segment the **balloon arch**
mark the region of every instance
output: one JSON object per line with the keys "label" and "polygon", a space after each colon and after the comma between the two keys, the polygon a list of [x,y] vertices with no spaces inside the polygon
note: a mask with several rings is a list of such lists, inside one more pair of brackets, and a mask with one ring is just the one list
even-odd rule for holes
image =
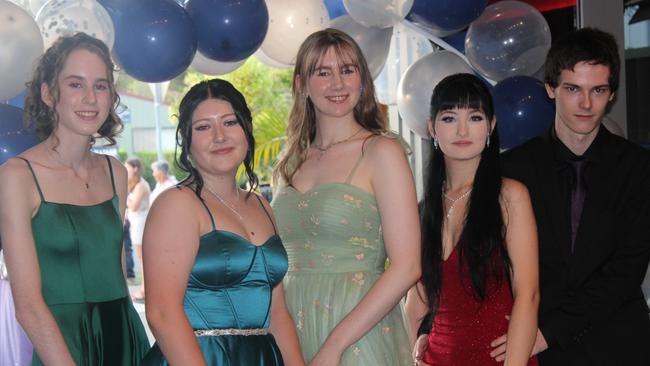
{"label": "balloon arch", "polygon": [[[376,81],[378,97],[382,103],[395,106],[405,126],[422,138],[428,138],[426,126],[428,100],[436,83],[446,76],[458,72],[477,73],[494,87],[503,146],[511,147],[534,135],[552,119],[553,106],[543,93],[543,85],[535,79],[551,43],[550,29],[541,13],[527,2],[536,1],[439,0],[242,0],[0,0],[0,26],[0,49],[10,57],[0,65],[0,100],[8,100],[22,93],[33,63],[58,36],[82,31],[101,39],[111,47],[114,59],[127,74],[143,82],[161,83],[178,76],[189,67],[208,75],[221,75],[235,70],[251,56],[272,67],[292,67],[299,45],[312,32],[329,27],[339,28],[349,34],[359,43]],[[11,131],[5,131],[0,144],[6,144]],[[0,124],[10,124],[4,121],[7,111],[0,111]]]}

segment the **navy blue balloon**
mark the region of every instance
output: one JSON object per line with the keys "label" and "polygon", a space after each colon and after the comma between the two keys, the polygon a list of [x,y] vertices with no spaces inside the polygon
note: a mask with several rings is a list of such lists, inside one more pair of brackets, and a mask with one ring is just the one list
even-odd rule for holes
{"label": "navy blue balloon", "polygon": [[461,29],[479,17],[484,10],[487,4],[487,0],[414,0],[413,6],[406,19],[424,27],[440,31],[449,31]]}
{"label": "navy blue balloon", "polygon": [[342,0],[324,0],[324,4],[327,10],[327,11],[331,21],[332,20],[341,16],[347,15],[348,14],[346,10]]}
{"label": "navy blue balloon", "polygon": [[23,108],[24,106],[24,102],[26,94],[26,90],[25,90],[18,95],[8,100],[7,100],[6,104],[8,104],[19,108]]}
{"label": "navy blue balloon", "polygon": [[186,70],[193,60],[197,46],[196,32],[193,24],[185,9],[173,0],[99,0],[111,16],[115,30],[115,40],[113,52],[117,62],[127,74],[141,81],[148,82],[163,82],[174,78]]}
{"label": "navy blue balloon", "polygon": [[460,31],[452,34],[443,38],[444,41],[457,50],[462,53],[464,53],[465,49],[465,40],[467,32],[467,29]]}
{"label": "navy blue balloon", "polygon": [[0,104],[0,164],[4,163],[8,159],[17,155],[40,142],[40,140],[35,133],[24,128],[23,123],[23,110],[14,106],[6,104]]}
{"label": "navy blue balloon", "polygon": [[253,54],[260,46],[264,40],[268,29],[269,19],[268,9],[264,0],[191,0],[186,3],[185,8],[195,24],[198,40],[198,49],[202,55],[214,60],[222,62],[235,62],[245,59]]}
{"label": "navy blue balloon", "polygon": [[548,97],[542,82],[529,76],[514,76],[503,80],[494,87],[493,92],[497,123],[502,149],[509,149],[543,133],[553,124],[555,113],[555,103]]}

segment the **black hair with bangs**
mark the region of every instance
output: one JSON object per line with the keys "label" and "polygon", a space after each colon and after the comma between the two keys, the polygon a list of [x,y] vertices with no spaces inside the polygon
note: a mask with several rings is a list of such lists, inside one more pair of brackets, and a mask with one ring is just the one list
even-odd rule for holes
{"label": "black hair with bangs", "polygon": [[[481,154],[481,159],[475,174],[463,228],[456,249],[459,255],[458,268],[462,279],[470,285],[472,295],[482,302],[494,285],[509,278],[511,263],[505,247],[505,231],[500,202],[501,185],[502,181],[499,156],[499,140],[497,129],[491,131],[489,146],[485,147]],[[444,218],[443,207],[443,189],[446,178],[446,169],[444,155],[441,149],[432,148],[425,180],[424,197],[420,204],[420,212],[422,247],[422,280],[425,290],[424,299],[429,304],[430,312],[435,316],[439,303],[442,279],[443,250],[442,245],[442,230]],[[447,77],[438,83],[434,89],[430,105],[431,120],[434,121],[439,112],[456,108],[467,108],[481,110],[486,116],[489,125],[494,117],[494,109],[491,94],[484,82],[473,74],[456,74]]]}

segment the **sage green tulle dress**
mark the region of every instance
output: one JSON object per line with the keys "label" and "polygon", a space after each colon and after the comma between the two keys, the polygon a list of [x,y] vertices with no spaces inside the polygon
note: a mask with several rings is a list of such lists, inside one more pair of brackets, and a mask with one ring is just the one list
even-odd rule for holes
{"label": "sage green tulle dress", "polygon": [[[141,321],[131,302],[123,275],[121,262],[122,242],[122,228],[112,170],[110,170],[114,196],[110,199],[95,205],[82,206],[50,202],[46,200],[30,163],[25,160],[34,178],[41,201],[37,214],[32,218],[32,229],[41,275],[43,298],[56,321],[72,357],[79,366],[139,365],[140,361],[149,348],[149,343]],[[32,365],[42,365],[40,358],[34,353]]]}
{"label": "sage green tulle dress", "polygon": [[[383,272],[385,267],[386,254],[382,233],[380,215],[373,195],[349,183],[361,161],[362,155],[345,182],[321,184],[306,192],[300,192],[288,185],[280,188],[272,204],[279,230],[289,258],[289,269],[284,281],[286,301],[296,327],[306,361],[311,360],[332,330],[360,301]],[[400,305],[398,305],[366,335],[347,349],[342,358],[341,366],[390,366],[411,365],[411,360],[408,339]]]}
{"label": "sage green tulle dress", "polygon": [[[216,229],[213,217],[206,205],[201,201],[208,213],[214,230],[201,236],[198,252],[189,277],[183,305],[186,316],[194,330],[228,329],[247,330],[268,328],[270,324],[272,291],[281,281],[287,269],[287,257],[279,236],[275,234],[268,238],[262,245],[257,246],[234,232]],[[283,366],[282,356],[272,333],[252,335],[228,335],[198,336],[197,341],[208,366]],[[159,346],[155,344],[142,362],[142,366],[158,366],[169,365]]]}

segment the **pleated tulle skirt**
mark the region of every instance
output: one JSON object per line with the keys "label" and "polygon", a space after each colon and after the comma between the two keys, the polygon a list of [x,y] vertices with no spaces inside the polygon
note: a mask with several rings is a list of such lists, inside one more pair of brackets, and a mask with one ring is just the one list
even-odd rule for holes
{"label": "pleated tulle skirt", "polygon": [[[272,334],[262,335],[245,336],[239,335],[211,336],[206,336],[196,337],[204,358],[208,366],[279,366],[284,365],[280,351]],[[155,343],[142,362],[142,366],[148,366],[169,365],[157,344]]]}
{"label": "pleated tulle skirt", "polygon": [[[56,320],[65,340],[69,350],[78,366],[138,366],[149,348],[149,343],[143,326],[138,315],[133,306],[129,297],[125,297],[117,300],[95,303],[81,303],[52,305],[48,307]],[[43,365],[38,356],[34,353],[32,365]]]}
{"label": "pleated tulle skirt", "polygon": [[[320,273],[293,272],[286,275],[284,280],[285,296],[288,308],[296,326],[304,357],[307,362],[311,360],[334,328],[362,299],[378,278],[380,274],[369,272]],[[374,327],[358,341],[349,347],[342,356],[341,365],[350,366],[392,366],[411,365],[410,348],[402,311],[402,306],[399,304]]]}

